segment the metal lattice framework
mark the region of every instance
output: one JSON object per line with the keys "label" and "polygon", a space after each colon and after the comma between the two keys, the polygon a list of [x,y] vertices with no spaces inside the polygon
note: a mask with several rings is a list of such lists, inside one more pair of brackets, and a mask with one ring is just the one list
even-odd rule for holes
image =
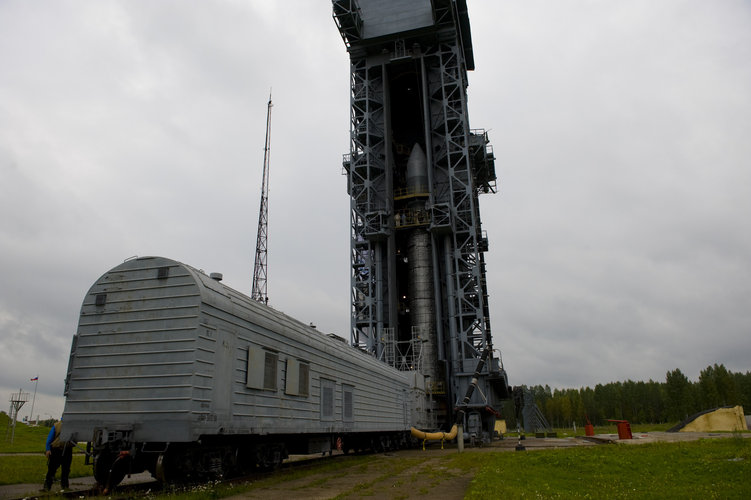
{"label": "metal lattice framework", "polygon": [[[486,344],[490,342],[490,325],[487,315],[485,270],[481,263],[480,240],[481,236],[478,206],[478,193],[473,184],[472,166],[469,152],[470,134],[466,101],[466,70],[463,66],[460,47],[456,43],[439,45],[430,59],[429,86],[434,174],[435,204],[451,214],[451,231],[444,239],[445,255],[450,276],[448,280],[449,336],[454,339],[452,357],[455,372],[471,372]],[[465,360],[470,361],[465,367]]]}
{"label": "metal lattice framework", "polygon": [[[474,67],[465,1],[457,0],[432,0],[428,18],[431,28],[405,26],[406,31],[383,35],[384,19],[399,10],[406,14],[401,19],[418,19],[427,4],[395,0],[370,2],[363,11],[355,0],[333,0],[334,18],[350,54],[351,72],[350,152],[343,158],[351,201],[351,275],[352,305],[351,344],[397,366],[400,359],[399,350],[408,345],[417,327],[421,338],[430,339],[420,364],[433,387],[446,387],[444,410],[449,414],[473,384],[473,375],[484,352],[493,353],[484,254],[489,245],[480,225],[479,194],[496,191],[494,159],[486,132],[469,128],[467,105],[467,70]],[[502,394],[507,382],[499,359],[491,355],[483,369],[481,387],[472,397],[469,407],[483,410],[497,401],[487,400],[490,384]],[[408,146],[424,144],[427,186],[422,183],[409,185],[404,172]],[[417,244],[422,250],[419,271],[405,263],[416,255],[403,253]],[[432,283],[416,292],[414,271]],[[378,36],[370,40],[367,19],[372,19]],[[421,305],[416,309],[432,296],[432,312]],[[372,18],[379,9],[384,17]],[[406,73],[410,84],[401,84]]]}
{"label": "metal lattice framework", "polygon": [[9,399],[10,403],[8,426],[6,429],[6,439],[13,443],[15,435],[15,430],[19,413],[21,408],[29,400],[29,394],[24,392],[19,389],[19,393],[13,393]]}
{"label": "metal lattice framework", "polygon": [[360,40],[363,23],[360,9],[355,0],[341,0],[332,2],[334,11],[333,16],[346,45],[349,47],[351,43]]}
{"label": "metal lattice framework", "polygon": [[254,269],[251,298],[259,302],[268,303],[267,285],[268,271],[267,264],[268,246],[268,200],[270,153],[271,127],[271,116],[272,100],[270,94],[267,106],[267,113],[263,168],[261,197],[260,201],[256,253],[255,251]]}
{"label": "metal lattice framework", "polygon": [[369,68],[361,61],[353,62],[351,76],[351,154],[345,157],[345,166],[349,175],[349,192],[351,201],[352,301],[352,344],[377,355],[378,333],[383,327],[382,312],[384,306],[383,283],[376,278],[382,274],[382,239],[389,233],[387,205],[385,194],[384,133],[383,122],[384,118],[382,84],[383,80],[381,67]]}

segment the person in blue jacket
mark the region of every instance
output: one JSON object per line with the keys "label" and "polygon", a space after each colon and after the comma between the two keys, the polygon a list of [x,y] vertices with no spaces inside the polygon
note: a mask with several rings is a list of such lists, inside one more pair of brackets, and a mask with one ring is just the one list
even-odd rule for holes
{"label": "person in blue jacket", "polygon": [[59,421],[54,424],[47,437],[45,454],[48,459],[48,469],[44,485],[44,489],[50,491],[57,469],[61,467],[61,474],[60,483],[62,489],[69,489],[69,476],[72,460],[72,455],[74,443],[60,440],[60,434],[62,421]]}

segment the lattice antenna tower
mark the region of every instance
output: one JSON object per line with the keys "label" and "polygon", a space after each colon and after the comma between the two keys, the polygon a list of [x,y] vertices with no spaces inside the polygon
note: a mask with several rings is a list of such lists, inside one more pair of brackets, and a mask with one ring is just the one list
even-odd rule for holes
{"label": "lattice antenna tower", "polygon": [[29,400],[29,394],[23,392],[19,388],[19,392],[12,394],[9,400],[11,404],[10,409],[8,426],[6,430],[6,440],[10,440],[11,444],[13,443],[14,439],[17,420],[21,407]]}
{"label": "lattice antenna tower", "polygon": [[267,284],[268,271],[267,264],[267,260],[268,250],[267,246],[268,240],[268,202],[269,180],[271,125],[271,117],[272,101],[270,92],[267,108],[266,133],[265,140],[262,184],[258,224],[257,240],[251,298],[255,300],[266,304],[268,303]]}

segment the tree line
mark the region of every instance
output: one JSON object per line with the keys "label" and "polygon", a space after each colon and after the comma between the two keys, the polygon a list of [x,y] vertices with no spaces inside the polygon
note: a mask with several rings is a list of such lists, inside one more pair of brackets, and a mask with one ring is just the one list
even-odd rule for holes
{"label": "tree line", "polygon": [[[594,425],[606,425],[608,419],[623,419],[633,423],[655,423],[678,422],[698,412],[726,405],[742,405],[746,413],[751,412],[751,372],[731,372],[722,364],[714,364],[701,371],[697,382],[692,381],[677,368],[666,373],[665,381],[636,381],[614,382],[576,389],[551,389],[549,385],[529,387],[539,408],[552,427],[583,426],[588,420]],[[513,402],[507,402],[503,412],[508,425],[514,428],[516,424]]]}

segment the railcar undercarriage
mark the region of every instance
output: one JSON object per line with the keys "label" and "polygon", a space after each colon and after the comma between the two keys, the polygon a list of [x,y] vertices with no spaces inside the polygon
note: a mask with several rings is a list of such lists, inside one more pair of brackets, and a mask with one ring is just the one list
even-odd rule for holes
{"label": "railcar undercarriage", "polygon": [[137,442],[131,443],[123,437],[123,432],[111,433],[115,440],[102,442],[100,432],[94,440],[95,446],[93,450],[95,479],[105,493],[112,491],[127,475],[148,471],[160,482],[170,484],[188,484],[242,476],[254,473],[275,470],[292,454],[331,454],[336,449],[345,454],[355,453],[392,451],[414,445],[416,441],[410,437],[408,432],[325,434],[315,435],[239,436],[204,436],[199,441],[182,443]]}

